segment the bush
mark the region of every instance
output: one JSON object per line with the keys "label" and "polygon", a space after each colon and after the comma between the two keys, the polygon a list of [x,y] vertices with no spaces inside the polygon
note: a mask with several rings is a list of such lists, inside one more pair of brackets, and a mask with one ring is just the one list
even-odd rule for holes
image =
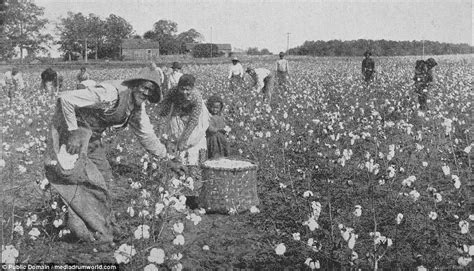
{"label": "bush", "polygon": [[206,44],[197,44],[194,48],[193,53],[193,57],[200,58],[220,57],[221,56],[225,54],[223,52],[219,52],[218,47],[216,44],[212,44],[208,43]]}

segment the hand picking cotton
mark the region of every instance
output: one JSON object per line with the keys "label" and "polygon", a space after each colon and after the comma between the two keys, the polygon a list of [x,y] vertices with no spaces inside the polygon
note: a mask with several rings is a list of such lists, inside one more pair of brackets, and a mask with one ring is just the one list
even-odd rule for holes
{"label": "hand picking cotton", "polygon": [[74,167],[74,165],[78,158],[79,157],[78,154],[70,155],[66,150],[66,146],[64,145],[62,145],[57,155],[58,161],[63,169],[68,170],[73,169]]}
{"label": "hand picking cotton", "polygon": [[224,168],[228,169],[239,168],[245,168],[253,166],[253,164],[249,162],[245,161],[233,160],[222,158],[223,159],[211,160],[205,161],[203,165],[207,167],[214,168]]}

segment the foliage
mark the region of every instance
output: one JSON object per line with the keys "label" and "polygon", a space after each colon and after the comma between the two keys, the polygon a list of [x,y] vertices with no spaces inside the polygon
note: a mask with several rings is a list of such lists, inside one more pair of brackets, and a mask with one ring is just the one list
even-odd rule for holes
{"label": "foliage", "polygon": [[4,58],[9,58],[15,55],[14,49],[16,48],[20,49],[20,58],[23,58],[24,49],[29,55],[32,56],[39,52],[47,52],[47,44],[52,40],[52,36],[49,34],[45,34],[42,32],[49,20],[42,18],[45,9],[37,6],[30,1],[19,1],[15,0],[7,2],[7,5],[2,4],[2,9],[7,9],[2,11],[4,23],[2,27],[2,41],[0,45],[0,55]]}
{"label": "foliage", "polygon": [[61,22],[57,26],[60,37],[58,44],[60,44],[60,51],[64,52],[65,57],[70,60],[74,60],[79,53],[86,59],[91,55],[96,59],[103,58],[118,58],[120,55],[120,45],[123,39],[130,37],[133,32],[133,27],[124,19],[118,16],[111,14],[104,20],[94,14],[90,14],[86,16],[81,13],[68,12],[67,17],[61,18]]}
{"label": "foliage", "polygon": [[223,55],[224,53],[223,52],[219,52],[218,47],[216,44],[206,43],[202,43],[200,44],[196,44],[192,52],[193,53],[193,57],[199,58],[203,58],[218,57]]}
{"label": "foliage", "polygon": [[339,40],[321,41],[306,41],[301,45],[295,48],[290,48],[289,53],[293,55],[331,56],[361,56],[367,50],[371,50],[374,55],[385,56],[421,55],[423,52],[423,42],[424,44],[424,54],[429,55],[458,54],[472,54],[473,47],[466,44],[459,44],[443,43],[431,41],[402,41],[380,40],[370,40],[358,39],[360,40],[343,41]]}
{"label": "foliage", "polygon": [[246,50],[247,55],[270,55],[272,54],[268,49],[264,48],[260,50],[256,47],[251,47]]}
{"label": "foliage", "polygon": [[164,55],[175,54],[180,54],[185,53],[186,49],[185,43],[194,43],[202,41],[203,38],[201,34],[194,29],[193,28],[179,34],[177,34],[177,23],[169,20],[158,20],[153,26],[153,30],[146,31],[143,38],[154,40],[159,42],[160,46],[160,54]]}

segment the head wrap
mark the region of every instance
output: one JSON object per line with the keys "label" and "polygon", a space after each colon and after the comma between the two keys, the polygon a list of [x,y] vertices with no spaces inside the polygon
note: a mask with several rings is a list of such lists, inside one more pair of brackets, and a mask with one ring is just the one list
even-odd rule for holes
{"label": "head wrap", "polygon": [[195,83],[195,79],[196,80],[194,76],[190,74],[185,74],[181,76],[178,82],[178,87],[194,87]]}
{"label": "head wrap", "polygon": [[213,95],[211,96],[207,99],[207,103],[208,107],[215,103],[220,103],[221,105],[221,109],[223,106],[223,101],[221,97],[217,95]]}
{"label": "head wrap", "polygon": [[175,69],[181,69],[182,67],[182,65],[178,62],[173,62],[172,65],[172,67],[170,68]]}

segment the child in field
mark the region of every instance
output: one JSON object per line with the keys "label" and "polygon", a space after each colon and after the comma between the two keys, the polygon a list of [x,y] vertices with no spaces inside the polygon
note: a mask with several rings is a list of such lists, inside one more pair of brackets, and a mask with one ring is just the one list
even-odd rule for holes
{"label": "child in field", "polygon": [[18,68],[14,67],[11,71],[7,71],[4,76],[7,94],[10,100],[10,105],[13,100],[19,91],[25,89],[25,85],[22,74],[18,69]]}
{"label": "child in field", "polygon": [[223,102],[221,98],[217,95],[213,95],[208,99],[207,104],[207,108],[211,115],[209,123],[209,127],[206,132],[207,144],[208,158],[211,159],[221,157],[225,157],[229,155],[229,149],[226,137],[226,134],[229,128],[226,126],[224,118],[222,115],[223,106]]}
{"label": "child in field", "polygon": [[60,75],[50,67],[49,67],[41,73],[41,87],[49,93],[50,93],[51,98],[53,98],[62,90],[63,86],[63,77]]}

